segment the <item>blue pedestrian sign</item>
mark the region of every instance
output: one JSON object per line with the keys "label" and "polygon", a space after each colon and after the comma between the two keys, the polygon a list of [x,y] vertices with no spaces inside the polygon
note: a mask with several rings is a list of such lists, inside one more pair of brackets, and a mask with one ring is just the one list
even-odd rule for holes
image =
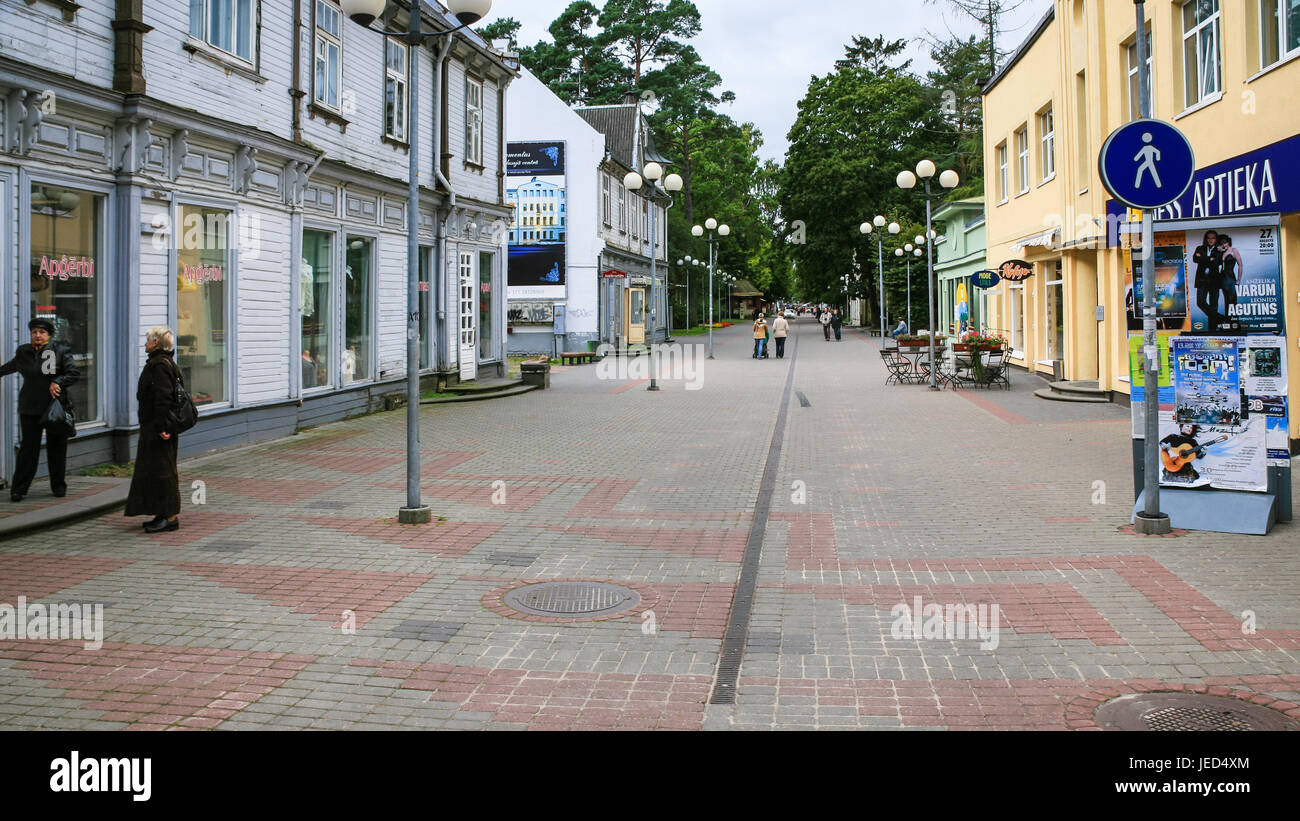
{"label": "blue pedestrian sign", "polygon": [[1099,171],[1104,188],[1118,201],[1131,208],[1152,209],[1166,205],[1180,198],[1190,187],[1196,169],[1192,148],[1185,136],[1171,124],[1156,119],[1138,119],[1116,129],[1103,144],[1099,158]]}

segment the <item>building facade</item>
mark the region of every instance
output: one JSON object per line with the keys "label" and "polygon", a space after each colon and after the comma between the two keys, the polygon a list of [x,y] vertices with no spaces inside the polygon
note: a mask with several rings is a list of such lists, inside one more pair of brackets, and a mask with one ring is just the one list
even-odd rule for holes
{"label": "building facade", "polygon": [[[989,325],[1010,335],[1018,364],[1045,374],[1060,360],[1067,379],[1094,380],[1120,400],[1129,395],[1129,335],[1141,319],[1133,316],[1130,263],[1135,251],[1133,218],[1108,197],[1097,174],[1097,156],[1108,133],[1138,116],[1138,72],[1145,71],[1151,78],[1154,118],[1172,122],[1191,141],[1197,172],[1192,186],[1182,198],[1156,215],[1157,255],[1162,232],[1182,232],[1189,244],[1211,231],[1234,234],[1254,266],[1275,267],[1278,292],[1262,308],[1277,314],[1269,322],[1252,324],[1241,308],[1213,309],[1240,319],[1220,326],[1296,335],[1300,314],[1294,295],[1300,291],[1300,111],[1290,100],[1300,83],[1300,13],[1293,4],[1273,0],[1148,2],[1146,25],[1151,57],[1145,66],[1138,66],[1133,4],[1059,0],[984,90],[988,268],[1016,258],[1027,263],[1032,275],[1017,282],[1002,282],[990,294]],[[1209,304],[1196,305],[1188,282],[1181,290],[1188,327]],[[1300,388],[1300,364],[1291,355],[1286,379],[1291,396]],[[1300,436],[1296,414],[1289,415],[1292,447]]]}
{"label": "building facade", "polygon": [[[78,359],[84,377],[73,390],[80,431],[69,447],[70,466],[132,459],[136,427],[135,380],[145,359],[144,333],[154,325],[170,325],[177,333],[177,361],[200,410],[200,424],[182,440],[185,454],[282,435],[301,427],[386,407],[386,396],[405,392],[408,141],[411,127],[420,128],[421,371],[431,380],[471,379],[484,371],[503,374],[505,230],[510,217],[504,194],[504,94],[514,72],[499,53],[469,33],[433,40],[417,50],[346,19],[335,1],[230,3],[54,2],[0,4],[4,49],[0,54],[0,223],[5,233],[0,282],[13,307],[0,318],[0,337],[9,348],[25,340],[28,319],[47,316]],[[7,476],[17,441],[13,379],[3,385],[1,469]],[[420,121],[409,123],[409,70],[414,59],[421,77]],[[407,11],[394,5],[375,25],[405,31]],[[456,24],[439,13],[424,20],[426,30],[448,30]],[[77,54],[77,60],[50,66],[54,54]]]}
{"label": "building facade", "polygon": [[[948,202],[936,209],[933,216],[934,221],[941,223],[943,229],[935,241],[935,273],[938,289],[939,326],[950,334],[958,334],[962,328],[981,329],[986,313],[984,304],[990,296],[987,290],[974,288],[970,279],[972,274],[985,268],[986,256],[984,203],[981,198]],[[925,260],[923,254],[920,260],[912,256],[914,276],[919,268],[922,291],[920,303],[923,311],[926,297],[924,293]],[[892,308],[895,314],[904,314],[904,308]]]}

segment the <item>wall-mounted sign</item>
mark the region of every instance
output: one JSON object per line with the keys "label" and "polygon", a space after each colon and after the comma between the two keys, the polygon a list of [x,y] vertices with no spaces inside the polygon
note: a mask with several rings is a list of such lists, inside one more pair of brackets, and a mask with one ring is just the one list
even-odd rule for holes
{"label": "wall-mounted sign", "polygon": [[1000,278],[1008,281],[1015,282],[1023,281],[1033,275],[1033,268],[1032,264],[1023,260],[1014,259],[1006,261],[999,265],[996,271]]}
{"label": "wall-mounted sign", "polygon": [[601,276],[604,278],[627,278],[628,274],[624,271],[617,269],[609,269],[602,272]]}
{"label": "wall-mounted sign", "polygon": [[971,274],[969,279],[973,287],[978,288],[991,288],[996,286],[1001,279],[996,271],[986,269]]}
{"label": "wall-mounted sign", "polygon": [[512,176],[559,175],[565,174],[565,143],[556,141],[544,142],[509,142],[507,150],[507,175]]}

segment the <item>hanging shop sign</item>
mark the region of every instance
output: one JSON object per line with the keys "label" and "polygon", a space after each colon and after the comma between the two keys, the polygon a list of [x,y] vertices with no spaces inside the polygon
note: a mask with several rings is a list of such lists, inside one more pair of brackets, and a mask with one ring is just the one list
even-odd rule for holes
{"label": "hanging shop sign", "polygon": [[985,269],[971,274],[969,278],[973,287],[978,288],[991,288],[996,286],[1001,279],[997,271]]}
{"label": "hanging shop sign", "polygon": [[1014,282],[1020,282],[1032,276],[1034,271],[1032,264],[1026,261],[1018,259],[1015,259],[1006,261],[999,265],[996,271],[997,275],[1002,279]]}
{"label": "hanging shop sign", "polygon": [[627,278],[628,276],[627,272],[617,269],[609,269],[601,273],[602,278]]}

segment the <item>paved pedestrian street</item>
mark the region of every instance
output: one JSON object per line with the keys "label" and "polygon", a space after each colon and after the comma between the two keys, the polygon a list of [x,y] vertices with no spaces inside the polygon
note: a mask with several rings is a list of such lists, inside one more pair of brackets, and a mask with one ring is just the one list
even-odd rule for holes
{"label": "paved pedestrian street", "polygon": [[[657,393],[638,375],[609,380],[612,362],[553,369],[551,389],[494,401],[426,406],[421,412],[422,493],[437,518],[430,526],[396,524],[405,496],[404,409],[324,426],[282,441],[182,464],[182,529],[153,537],[118,512],[0,543],[0,602],[103,604],[102,648],[77,639],[0,639],[0,729],[84,729],[1095,729],[1094,708],[1123,692],[1178,690],[1234,696],[1300,717],[1300,577],[1295,524],[1279,524],[1267,538],[1193,532],[1143,538],[1127,529],[1132,499],[1129,410],[1121,406],[1045,402],[1031,396],[1041,380],[1017,370],[1010,393],[887,386],[876,342],[854,329],[828,344],[815,324],[799,320],[783,360],[754,361],[746,327],[727,328],[695,384],[666,368]],[[508,606],[508,594],[534,582],[605,581],[632,590],[637,604],[583,619],[533,615]],[[977,613],[984,633],[959,619]]]}

